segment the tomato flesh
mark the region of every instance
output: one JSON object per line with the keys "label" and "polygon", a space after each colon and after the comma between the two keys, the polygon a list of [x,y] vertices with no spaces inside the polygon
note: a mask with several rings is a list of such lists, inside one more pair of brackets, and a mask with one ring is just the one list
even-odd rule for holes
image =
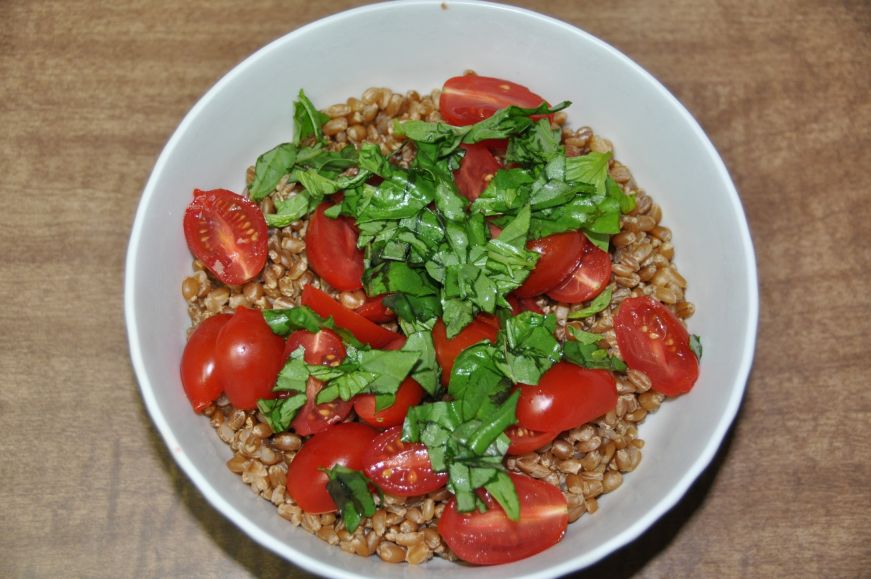
{"label": "tomato flesh", "polygon": [[560,362],[544,373],[536,386],[520,386],[521,392],[517,407],[517,417],[519,425],[529,430],[559,432],[580,426],[603,415],[615,407],[617,402],[616,381],[609,371],[588,369],[566,362]]}
{"label": "tomato flesh", "polygon": [[534,298],[519,298],[512,294],[508,294],[507,299],[511,307],[513,316],[516,316],[525,311],[531,311],[540,314],[544,314],[544,310],[540,307]]}
{"label": "tomato flesh", "polygon": [[584,252],[585,236],[576,230],[552,235],[527,242],[527,248],[541,255],[534,269],[521,286],[513,292],[518,298],[530,298],[547,292],[558,286],[570,276],[582,259]]}
{"label": "tomato flesh", "polygon": [[333,219],[324,215],[324,211],[332,205],[328,202],[322,202],[310,218],[305,239],[308,262],[314,271],[336,289],[342,291],[352,291],[362,288],[362,276],[364,268],[362,250],[357,247],[358,234],[353,220],[346,216]]}
{"label": "tomato flesh", "polygon": [[374,430],[365,425],[357,423],[342,423],[334,426],[314,436],[305,442],[289,466],[286,479],[286,488],[293,500],[306,512],[315,514],[337,511],[336,505],[326,488],[328,477],[321,469],[329,469],[338,464],[356,470],[364,470],[364,458],[376,434]]}
{"label": "tomato flesh", "polygon": [[359,307],[354,311],[363,317],[375,323],[385,323],[394,321],[397,315],[382,302],[387,295],[380,295],[369,298]]}
{"label": "tomato flesh", "polygon": [[510,105],[514,105],[526,108],[536,107],[547,101],[533,92],[526,87],[513,82],[497,78],[472,75],[465,75],[450,78],[443,85],[439,101],[439,110],[444,121],[452,125],[461,126],[473,124],[490,117],[497,111]]}
{"label": "tomato flesh", "polygon": [[668,396],[676,396],[687,392],[694,386],[699,374],[699,363],[689,346],[689,334],[678,318],[666,307],[649,296],[627,298],[621,304],[614,318],[614,328],[619,349],[628,367],[644,372],[650,379],[654,389]]}
{"label": "tomato flesh", "polygon": [[194,200],[189,204],[183,219],[183,228],[188,246],[192,254],[219,280],[230,285],[239,285],[255,277],[264,267],[268,251],[268,234],[266,222],[259,207],[245,197],[224,189],[205,191],[195,189]]}
{"label": "tomato flesh", "polygon": [[220,396],[223,391],[223,386],[215,371],[215,346],[218,334],[225,324],[233,317],[229,314],[218,314],[203,320],[189,337],[182,356],[180,371],[183,388],[195,412],[200,413]]}
{"label": "tomato flesh", "polygon": [[511,521],[499,504],[485,492],[480,493],[488,508],[486,512],[459,513],[456,509],[456,499],[452,498],[445,509],[438,525],[439,532],[450,549],[461,559],[469,563],[481,565],[501,564],[522,559],[543,551],[559,542],[564,535],[568,524],[567,502],[561,491],[551,484],[509,472],[520,502],[520,516],[518,521]]}
{"label": "tomato flesh", "polygon": [[559,432],[533,431],[518,425],[514,425],[506,429],[505,433],[510,440],[510,444],[506,454],[513,455],[521,455],[530,453],[539,449],[545,446],[555,439]]}
{"label": "tomato flesh", "polygon": [[361,420],[374,427],[382,429],[402,424],[409,408],[420,403],[424,396],[424,391],[414,379],[408,377],[401,384],[396,393],[395,399],[392,405],[376,412],[376,396],[372,394],[362,394],[355,397],[353,404],[355,411]]}
{"label": "tomato flesh", "polygon": [[556,301],[571,304],[582,303],[591,300],[600,294],[605,288],[610,280],[612,270],[610,257],[608,253],[600,249],[585,239],[585,247],[580,262],[571,274],[561,284],[547,292],[548,297]]}
{"label": "tomato flesh", "polygon": [[425,445],[401,441],[402,427],[396,426],[383,432],[374,439],[364,459],[366,476],[386,493],[397,496],[420,496],[434,491],[444,486],[448,479],[448,472],[437,473],[433,471]]}
{"label": "tomato flesh", "polygon": [[438,320],[433,328],[432,334],[436,351],[436,356],[442,372],[441,379],[443,384],[447,385],[450,379],[450,375],[454,362],[459,354],[469,347],[485,340],[495,343],[498,332],[498,326],[491,322],[489,318],[479,316],[451,339],[447,339],[446,328],[442,320]]}
{"label": "tomato flesh", "polygon": [[240,306],[221,329],[216,339],[215,348],[215,373],[219,378],[224,391],[235,408],[247,410],[255,408],[259,399],[270,399],[276,396],[272,391],[279,372],[283,364],[284,340],[272,332],[259,311]]}
{"label": "tomato flesh", "polygon": [[337,325],[351,332],[357,339],[374,347],[379,348],[402,337],[400,334],[386,329],[368,320],[354,311],[347,308],[319,289],[309,284],[304,287],[301,300],[302,304],[307,306],[323,317],[332,317]]}
{"label": "tomato flesh", "polygon": [[459,146],[466,151],[460,163],[459,169],[454,172],[454,178],[460,193],[470,201],[477,199],[486,188],[492,178],[502,165],[489,149],[482,143],[475,144],[463,144]]}

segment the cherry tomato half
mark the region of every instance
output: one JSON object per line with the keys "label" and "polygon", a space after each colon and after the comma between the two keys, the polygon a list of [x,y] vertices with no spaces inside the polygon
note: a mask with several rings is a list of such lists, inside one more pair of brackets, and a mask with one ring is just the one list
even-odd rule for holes
{"label": "cherry tomato half", "polygon": [[579,264],[566,280],[556,287],[547,292],[548,297],[556,301],[571,304],[582,303],[591,300],[600,294],[609,283],[612,269],[610,255],[594,245],[585,238],[585,248]]}
{"label": "cherry tomato half", "polygon": [[515,105],[527,108],[537,107],[546,101],[524,86],[502,79],[472,75],[464,75],[450,78],[444,83],[439,100],[439,110],[445,122],[457,126],[471,125],[490,117],[497,111],[510,105]]}
{"label": "cherry tomato half", "polygon": [[654,389],[669,396],[674,396],[688,392],[694,386],[699,374],[699,363],[689,346],[689,334],[678,318],[667,308],[650,296],[627,298],[621,303],[614,320],[614,327],[619,349],[627,365],[631,368],[644,372],[650,379]]}
{"label": "cherry tomato half", "polygon": [[354,310],[358,314],[371,321],[378,324],[382,323],[391,322],[396,319],[396,314],[384,304],[383,301],[387,294],[367,298],[362,305]]}
{"label": "cherry tomato half", "polygon": [[560,362],[544,373],[536,386],[520,386],[521,392],[517,407],[517,417],[519,425],[530,430],[558,432],[574,428],[599,417],[615,407],[617,401],[616,382],[612,374],[605,370],[588,369],[566,362]]}
{"label": "cherry tomato half", "polygon": [[534,269],[520,287],[513,292],[518,298],[526,298],[536,296],[547,292],[560,285],[573,272],[580,262],[584,251],[585,238],[582,233],[575,231],[552,235],[527,242],[527,248],[541,255]]}
{"label": "cherry tomato half", "polygon": [[307,258],[313,270],[333,287],[341,291],[351,291],[362,288],[363,260],[363,251],[357,247],[358,234],[353,220],[346,216],[333,219],[324,215],[324,211],[332,205],[328,202],[322,202],[310,218],[305,238]]}
{"label": "cherry tomato half", "polygon": [[286,479],[286,488],[293,500],[306,512],[315,514],[337,511],[336,505],[326,488],[328,477],[321,469],[329,469],[338,464],[356,470],[364,470],[364,458],[377,432],[365,425],[351,422],[336,425],[314,436],[305,442],[289,466]]}
{"label": "cherry tomato half", "polygon": [[259,207],[245,197],[223,189],[204,191],[195,189],[193,200],[188,207],[183,218],[183,225],[186,241],[191,252],[218,279],[229,285],[239,285],[255,277],[264,267],[268,251],[267,245],[268,239],[267,225]]}
{"label": "cherry tomato half", "polygon": [[196,413],[200,413],[220,396],[223,391],[223,386],[215,371],[215,346],[218,334],[225,324],[232,316],[228,314],[218,314],[203,320],[189,337],[182,356],[180,372],[183,388]]}
{"label": "cherry tomato half", "polygon": [[[332,425],[343,421],[350,413],[353,403],[339,399],[321,404],[315,404],[316,395],[324,387],[322,382],[311,377],[306,384],[307,403],[301,408],[291,424],[292,428],[301,436],[306,436],[320,432]],[[315,333],[300,331],[295,332],[288,337],[284,352],[285,359],[302,345],[304,349],[304,361],[310,364],[330,365],[339,363],[345,356],[346,352],[340,338],[330,330],[326,329]]]}
{"label": "cherry tomato half", "polygon": [[402,424],[409,408],[420,403],[424,396],[424,391],[414,379],[408,377],[401,384],[396,393],[394,404],[380,411],[376,411],[376,396],[372,394],[362,394],[355,397],[353,404],[355,411],[361,420],[374,427],[382,429]]}
{"label": "cherry tomato half", "polygon": [[401,442],[402,427],[396,426],[381,433],[373,441],[364,459],[366,476],[386,493],[397,496],[420,496],[434,491],[444,486],[448,479],[448,472],[438,473],[433,472],[425,444]]}
{"label": "cherry tomato half", "polygon": [[332,317],[337,325],[351,332],[357,339],[374,347],[379,348],[402,337],[400,334],[386,329],[368,320],[354,311],[347,308],[319,289],[309,284],[304,287],[301,299],[302,304],[307,306],[323,317]]}
{"label": "cherry tomato half", "polygon": [[530,430],[518,425],[514,425],[506,429],[505,433],[510,440],[510,444],[506,454],[513,455],[521,455],[530,453],[543,447],[555,439],[559,432],[542,432]]}
{"label": "cherry tomato half", "polygon": [[454,172],[454,178],[460,193],[470,201],[477,199],[486,188],[492,178],[502,165],[489,149],[482,143],[475,144],[463,144],[459,146],[466,151],[460,163],[459,169]]}
{"label": "cherry tomato half", "polygon": [[524,476],[509,473],[520,500],[520,516],[518,521],[513,521],[508,518],[501,506],[486,493],[480,493],[489,510],[483,513],[476,511],[460,514],[456,509],[456,499],[452,498],[438,523],[438,530],[448,546],[461,559],[472,564],[485,565],[501,564],[522,559],[543,551],[559,542],[565,534],[568,522],[567,502],[562,492],[551,484]]}
{"label": "cherry tomato half", "polygon": [[279,372],[283,364],[284,340],[272,332],[259,311],[240,306],[218,334],[215,345],[215,373],[221,381],[224,391],[236,409],[255,409],[258,399],[270,399],[276,396],[272,391]]}
{"label": "cherry tomato half", "polygon": [[495,343],[498,331],[498,326],[491,324],[489,319],[478,316],[458,334],[449,340],[446,334],[446,327],[440,318],[433,327],[432,334],[436,351],[436,356],[442,372],[441,378],[443,384],[447,385],[450,379],[450,374],[455,360],[460,353],[469,347],[485,340]]}

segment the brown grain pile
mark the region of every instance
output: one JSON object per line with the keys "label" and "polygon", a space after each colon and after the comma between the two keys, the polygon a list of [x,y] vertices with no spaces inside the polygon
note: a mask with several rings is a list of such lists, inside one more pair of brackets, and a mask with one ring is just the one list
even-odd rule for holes
{"label": "brown grain pile", "polygon": [[[348,552],[364,556],[376,554],[386,562],[419,564],[436,555],[451,560],[455,559],[438,534],[437,521],[451,495],[444,489],[426,496],[407,499],[386,495],[377,513],[349,534],[336,514],[311,515],[303,512],[285,492],[286,471],[303,441],[294,433],[275,434],[253,411],[235,410],[224,396],[205,411],[220,438],[235,452],[227,464],[252,490],[275,505],[280,516]],[[641,372],[631,370],[617,377],[618,401],[615,409],[597,421],[566,432],[538,452],[507,459],[507,468],[548,482],[562,489],[568,502],[570,522],[598,510],[598,497],[621,486],[624,474],[635,470],[641,460],[644,441],[638,438],[638,424],[658,409],[665,396],[650,389],[650,380]],[[602,335],[612,354],[618,354],[611,318],[620,302],[630,296],[651,295],[671,308],[682,319],[694,313],[694,306],[683,298],[686,282],[672,263],[674,252],[669,229],[661,225],[662,211],[635,183],[627,167],[612,160],[609,174],[627,191],[636,192],[637,209],[622,218],[622,232],[611,239],[613,301],[608,309],[590,318],[567,322],[568,313],[584,305],[566,306],[543,298],[539,300],[545,311],[556,314],[559,338],[564,338],[566,322]],[[337,293],[308,269],[304,240],[307,223],[303,219],[283,229],[270,231],[268,263],[260,277],[240,287],[228,287],[208,275],[199,261],[193,261],[194,273],[183,281],[182,290],[194,328],[204,318],[242,306],[264,309],[297,306],[303,286],[313,283],[353,309],[365,299],[362,291]],[[354,97],[324,110],[331,118],[323,128],[334,149],[366,141],[378,144],[385,154],[397,150],[403,141],[392,134],[393,119],[439,120],[438,91],[422,96],[413,90],[403,95],[383,88],[369,88],[359,99]],[[563,127],[563,141],[568,155],[612,151],[612,144],[585,126],[574,131]],[[282,197],[294,194],[296,185],[280,182],[275,195]],[[410,146],[402,148],[400,163],[406,162],[415,154]],[[271,197],[260,203],[264,213],[275,212]],[[554,121],[562,127],[566,117],[559,112]],[[248,171],[248,184],[253,177],[253,167]]]}

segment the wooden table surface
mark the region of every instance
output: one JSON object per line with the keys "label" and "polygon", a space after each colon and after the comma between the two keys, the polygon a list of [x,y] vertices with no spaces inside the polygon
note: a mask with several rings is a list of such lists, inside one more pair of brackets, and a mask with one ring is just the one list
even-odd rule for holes
{"label": "wooden table surface", "polygon": [[[128,357],[122,302],[124,252],[139,196],[159,152],[185,113],[218,78],[258,47],[312,20],[360,4],[351,0],[98,2],[1,0],[0,5],[0,287],[5,305],[0,312],[0,419],[5,429],[0,445],[0,577],[171,577],[212,576],[303,577],[308,575],[260,547],[209,506],[171,459],[144,409]],[[866,288],[871,268],[871,194],[865,181],[871,164],[871,5],[865,0],[632,0],[517,3],[562,18],[613,44],[659,78],[693,113],[717,146],[737,185],[749,219],[759,261],[761,314],[755,365],[740,415],[716,458],[685,498],[639,539],[595,566],[582,576],[697,577],[871,577],[871,352],[871,293]]]}

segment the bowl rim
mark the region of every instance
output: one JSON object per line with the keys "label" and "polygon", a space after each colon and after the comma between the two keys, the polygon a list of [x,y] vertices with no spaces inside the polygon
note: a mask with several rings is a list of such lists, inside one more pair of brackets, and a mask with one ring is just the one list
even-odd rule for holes
{"label": "bowl rim", "polygon": [[[438,0],[403,0],[370,4],[332,14],[297,28],[271,41],[234,66],[207,90],[188,111],[164,146],[150,174],[139,201],[125,259],[124,309],[131,360],[146,408],[175,461],[211,505],[259,544],[302,568],[315,573],[341,577],[360,577],[295,549],[292,545],[274,538],[224,499],[181,449],[179,442],[160,409],[148,377],[142,355],[134,304],[137,284],[135,261],[139,252],[146,211],[160,175],[185,131],[199,113],[206,108],[219,92],[256,61],[295,37],[338,21],[374,12],[414,6],[444,4]],[[754,355],[758,324],[759,298],[757,265],[749,227],[738,193],[725,165],[710,139],[685,106],[658,80],[633,60],[606,42],[572,24],[526,8],[486,1],[466,0],[450,0],[447,5],[481,8],[508,12],[535,19],[581,37],[587,42],[597,45],[645,80],[668,100],[702,144],[728,194],[730,203],[739,221],[740,238],[738,243],[747,272],[746,332],[742,341],[744,346],[736,373],[736,385],[706,446],[692,465],[664,497],[622,531],[598,547],[575,557],[559,562],[525,577],[540,577],[565,574],[591,565],[636,539],[677,503],[712,461],[736,416],[745,392]],[[288,557],[288,550],[293,552],[293,560]]]}

